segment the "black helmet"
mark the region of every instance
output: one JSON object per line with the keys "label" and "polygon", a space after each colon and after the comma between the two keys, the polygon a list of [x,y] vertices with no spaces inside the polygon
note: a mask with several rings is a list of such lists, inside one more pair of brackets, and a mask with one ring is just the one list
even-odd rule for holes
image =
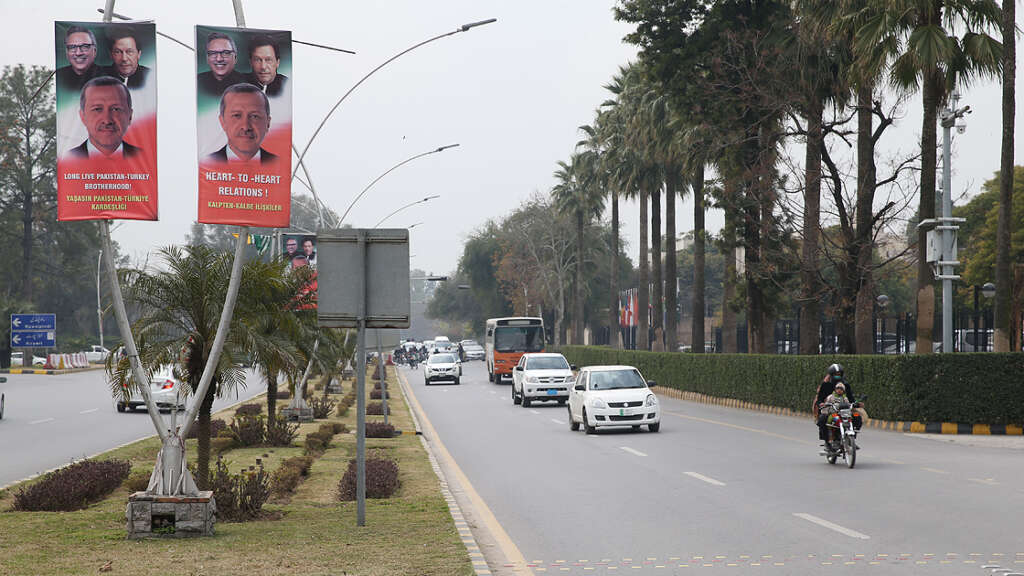
{"label": "black helmet", "polygon": [[829,366],[827,370],[829,377],[833,380],[842,380],[844,373],[843,367],[840,364],[836,363]]}

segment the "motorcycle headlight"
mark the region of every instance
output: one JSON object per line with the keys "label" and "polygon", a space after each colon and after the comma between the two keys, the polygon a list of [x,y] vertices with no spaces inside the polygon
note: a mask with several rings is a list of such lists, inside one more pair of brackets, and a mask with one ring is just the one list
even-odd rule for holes
{"label": "motorcycle headlight", "polygon": [[650,394],[646,399],[645,404],[645,406],[649,407],[656,406],[657,404],[657,399],[655,395],[654,394]]}
{"label": "motorcycle headlight", "polygon": [[589,401],[589,405],[594,408],[604,409],[608,407],[606,403],[603,399],[594,397]]}

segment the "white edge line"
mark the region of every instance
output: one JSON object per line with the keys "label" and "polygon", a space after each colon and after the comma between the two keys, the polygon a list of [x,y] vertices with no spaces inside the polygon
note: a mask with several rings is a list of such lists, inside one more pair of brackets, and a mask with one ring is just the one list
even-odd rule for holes
{"label": "white edge line", "polygon": [[700,474],[696,472],[689,471],[684,474],[691,477],[713,485],[720,486],[726,486],[726,484],[722,482],[704,475]]}
{"label": "white edge line", "polygon": [[793,513],[793,515],[818,525],[832,530],[853,538],[862,539],[870,539],[869,536],[833,523],[818,517],[805,513]]}
{"label": "white edge line", "polygon": [[636,456],[645,457],[648,455],[644,453],[634,449],[630,447],[623,446],[619,448],[629,453],[636,455]]}
{"label": "white edge line", "polygon": [[531,409],[530,412],[533,414],[538,415],[542,414],[539,411]]}

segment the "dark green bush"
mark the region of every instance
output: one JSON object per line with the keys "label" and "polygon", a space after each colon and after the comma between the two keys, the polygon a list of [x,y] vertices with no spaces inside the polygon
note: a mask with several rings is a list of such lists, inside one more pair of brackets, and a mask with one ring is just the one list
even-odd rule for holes
{"label": "dark green bush", "polygon": [[315,434],[309,434],[305,437],[304,444],[304,455],[318,456],[326,450],[327,444],[322,437]]}
{"label": "dark green bush", "polygon": [[367,438],[390,438],[394,437],[394,426],[390,424],[385,424],[382,422],[366,422],[365,427],[365,433]]}
{"label": "dark green bush", "polygon": [[384,415],[384,406],[382,402],[372,402],[367,404],[366,409],[366,415]]}
{"label": "dark green bush", "polygon": [[1024,423],[1024,380],[1011,376],[1024,373],[1024,353],[1004,353],[904,355],[839,355],[805,356],[729,354],[689,354],[618,350],[601,347],[568,346],[560,349],[568,360],[577,366],[620,364],[636,366],[647,379],[656,381],[658,385],[718,397],[729,398],[809,412],[817,389],[830,363],[841,363],[857,397],[868,395],[867,408],[872,417],[893,421],[949,422],[1003,425]]}
{"label": "dark green bush", "polygon": [[277,418],[272,422],[267,422],[267,427],[265,435],[265,443],[271,446],[291,446],[298,434],[299,425],[290,423],[282,418]]}
{"label": "dark green bush", "polygon": [[[393,460],[380,456],[368,456],[365,462],[365,474],[366,498],[389,498],[396,492],[400,485],[398,464]],[[356,473],[357,463],[353,458],[349,463],[348,469],[340,481],[338,487],[338,496],[341,501],[355,501],[356,493]]]}
{"label": "dark green bush", "polygon": [[282,466],[286,466],[295,468],[299,470],[302,476],[307,476],[314,461],[313,457],[305,456],[296,456],[287,459],[282,462]]}
{"label": "dark green bush", "polygon": [[328,397],[316,396],[310,398],[308,403],[313,412],[313,417],[316,419],[324,419],[328,417],[337,404],[337,401]]}
{"label": "dark green bush", "polygon": [[298,485],[302,478],[301,470],[295,467],[282,465],[272,474],[270,482],[270,487],[273,494],[280,496],[292,492]]}
{"label": "dark green bush", "polygon": [[131,493],[143,491],[147,490],[152,470],[133,470],[123,483],[123,485]]}
{"label": "dark green bush", "polygon": [[245,415],[256,416],[262,414],[262,406],[258,404],[244,404],[237,407],[235,412],[235,416],[237,417]]}
{"label": "dark green bush", "polygon": [[222,458],[218,457],[215,468],[212,472],[210,485],[216,501],[218,518],[228,521],[242,521],[258,518],[262,515],[262,508],[270,495],[270,482],[269,475],[264,469],[261,460],[257,458],[257,464],[237,474],[231,474]]}
{"label": "dark green bush", "polygon": [[131,468],[130,462],[126,460],[92,460],[86,459],[44,475],[41,480],[19,490],[14,496],[13,509],[21,511],[70,511],[84,508],[91,503],[101,499],[119,487],[129,475]]}
{"label": "dark green bush", "polygon": [[371,391],[370,398],[374,400],[380,400],[385,396],[390,400],[390,394],[388,393],[385,394],[383,390],[377,389]]}
{"label": "dark green bush", "polygon": [[265,432],[265,418],[261,415],[240,414],[233,419],[230,427],[233,439],[241,446],[245,447],[263,444]]}

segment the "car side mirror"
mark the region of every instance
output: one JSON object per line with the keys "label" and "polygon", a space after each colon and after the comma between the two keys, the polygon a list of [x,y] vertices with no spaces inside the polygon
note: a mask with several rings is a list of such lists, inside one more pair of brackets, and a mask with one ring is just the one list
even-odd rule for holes
{"label": "car side mirror", "polygon": [[573,371],[577,371],[578,369],[577,365],[570,365],[570,370]]}
{"label": "car side mirror", "polygon": [[520,372],[524,370],[523,366],[516,366],[515,369],[515,371],[519,371]]}
{"label": "car side mirror", "polygon": [[657,385],[655,381],[651,380],[648,380],[647,383],[648,387],[653,387]]}
{"label": "car side mirror", "polygon": [[574,390],[579,391],[585,391],[585,387],[583,384],[579,384],[574,386]]}

